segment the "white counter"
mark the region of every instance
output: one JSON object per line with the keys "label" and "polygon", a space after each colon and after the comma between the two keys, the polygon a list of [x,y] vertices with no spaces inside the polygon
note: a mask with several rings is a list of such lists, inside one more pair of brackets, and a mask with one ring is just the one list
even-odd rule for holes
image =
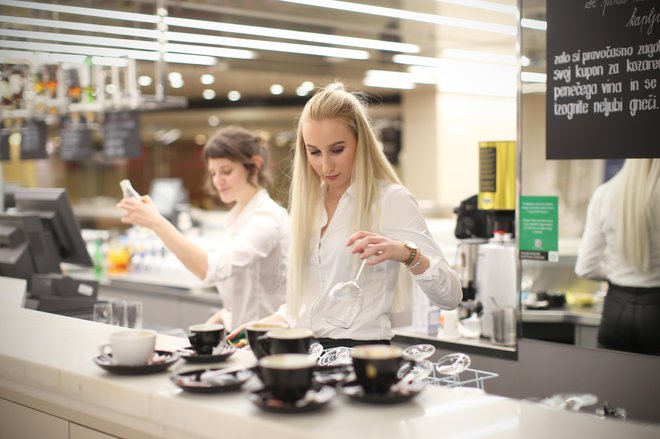
{"label": "white counter", "polygon": [[[592,415],[544,409],[529,403],[462,390],[429,386],[411,402],[390,406],[377,406],[355,403],[340,395],[320,412],[297,415],[281,415],[262,412],[248,400],[244,393],[205,395],[184,393],[169,380],[169,372],[143,376],[119,376],[108,374],[93,362],[97,349],[118,328],[87,321],[22,309],[0,311],[0,397],[20,404],[0,403],[0,436],[16,427],[18,421],[6,407],[30,407],[71,423],[68,437],[81,425],[95,430],[122,437],[207,438],[325,438],[329,439],[370,438],[388,439],[399,438],[549,438],[660,438],[660,426],[599,419]],[[172,349],[187,344],[186,340],[159,335],[156,349]],[[238,351],[228,362],[234,364],[255,362],[250,351]],[[187,368],[201,367],[182,363]]]}

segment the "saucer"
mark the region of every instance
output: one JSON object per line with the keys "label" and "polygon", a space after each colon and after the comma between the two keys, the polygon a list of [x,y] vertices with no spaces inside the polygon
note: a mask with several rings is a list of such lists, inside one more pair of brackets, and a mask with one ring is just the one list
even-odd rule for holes
{"label": "saucer", "polygon": [[175,352],[156,350],[153,358],[148,364],[144,365],[131,366],[127,365],[117,365],[112,362],[112,354],[100,355],[94,358],[94,362],[103,369],[114,374],[127,375],[137,375],[161,372],[166,370],[180,358],[178,352]]}
{"label": "saucer", "polygon": [[371,393],[365,393],[362,387],[357,382],[353,381],[339,386],[339,391],[351,399],[359,402],[373,404],[396,404],[405,402],[410,400],[422,391],[424,387],[423,383],[414,383],[410,385],[402,386],[397,384],[393,385],[389,392],[385,394]]}
{"label": "saucer", "polygon": [[269,390],[263,389],[249,393],[248,396],[251,401],[262,410],[274,413],[302,413],[316,411],[326,406],[336,394],[335,388],[328,386],[323,386],[318,389],[310,389],[303,398],[293,403],[284,403],[283,401],[273,398]]}
{"label": "saucer", "polygon": [[193,363],[208,363],[224,361],[236,352],[236,347],[226,344],[224,344],[214,350],[214,353],[205,355],[206,354],[199,354],[190,346],[179,350],[182,358],[188,362]]}
{"label": "saucer", "polygon": [[244,383],[254,375],[253,371],[249,369],[230,370],[225,373],[222,368],[209,368],[176,373],[170,376],[171,381],[185,391],[196,393],[221,393],[233,391],[240,389]]}
{"label": "saucer", "polygon": [[352,376],[354,380],[353,369],[352,365],[343,365],[321,366],[320,365],[315,367],[314,372],[314,381],[322,385],[328,385],[335,386],[346,381]]}

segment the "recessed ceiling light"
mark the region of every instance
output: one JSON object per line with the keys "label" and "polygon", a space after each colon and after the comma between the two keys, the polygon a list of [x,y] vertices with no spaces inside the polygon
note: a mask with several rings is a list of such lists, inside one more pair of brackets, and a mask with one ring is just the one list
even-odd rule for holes
{"label": "recessed ceiling light", "polygon": [[149,76],[143,75],[145,76],[140,76],[138,79],[138,84],[141,86],[146,87],[152,84],[152,78]]}
{"label": "recessed ceiling light", "polygon": [[201,146],[205,144],[207,140],[207,136],[204,134],[197,134],[196,136],[195,134],[194,140],[196,144]]}
{"label": "recessed ceiling light", "polygon": [[301,97],[306,96],[308,95],[309,91],[302,86],[300,86],[296,88],[296,95]]}
{"label": "recessed ceiling light", "polygon": [[304,81],[301,85],[301,87],[309,92],[310,91],[314,90],[315,86],[313,82],[311,81]]}
{"label": "recessed ceiling light", "polygon": [[178,81],[182,81],[182,74],[179,72],[175,71],[168,73],[168,77],[169,81],[173,82]]}
{"label": "recessed ceiling light", "polygon": [[200,79],[202,84],[207,85],[213,84],[215,80],[215,77],[211,74],[203,74]]}
{"label": "recessed ceiling light", "polygon": [[284,89],[282,85],[278,84],[272,84],[270,88],[270,93],[274,95],[279,95],[283,93]]}
{"label": "recessed ceiling light", "polygon": [[229,92],[227,96],[230,101],[237,101],[241,99],[241,93],[235,90],[233,90]]}
{"label": "recessed ceiling light", "polygon": [[210,89],[204,89],[202,93],[203,98],[209,100],[215,98],[216,94],[214,90]]}
{"label": "recessed ceiling light", "polygon": [[215,115],[211,115],[210,117],[209,115],[208,122],[209,126],[214,127],[218,126],[220,123],[220,119],[219,117]]}

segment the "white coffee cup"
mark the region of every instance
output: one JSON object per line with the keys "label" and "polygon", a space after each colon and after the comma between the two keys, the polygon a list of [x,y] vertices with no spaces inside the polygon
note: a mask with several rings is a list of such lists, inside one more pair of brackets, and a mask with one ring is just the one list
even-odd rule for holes
{"label": "white coffee cup", "polygon": [[110,342],[99,347],[101,355],[112,354],[112,363],[118,365],[135,366],[146,365],[153,357],[155,350],[156,332],[152,330],[127,330],[113,333],[110,337]]}

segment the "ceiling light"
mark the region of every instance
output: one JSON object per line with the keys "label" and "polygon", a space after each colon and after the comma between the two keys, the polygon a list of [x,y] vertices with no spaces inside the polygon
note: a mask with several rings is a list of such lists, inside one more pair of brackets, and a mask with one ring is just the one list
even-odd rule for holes
{"label": "ceiling light", "polygon": [[296,88],[296,95],[302,97],[307,96],[309,93],[309,91],[305,88],[302,86],[300,86]]}
{"label": "ceiling light", "polygon": [[368,70],[363,80],[364,85],[374,87],[400,89],[411,89],[415,88],[415,83],[410,74],[406,72],[400,72],[376,70]]}
{"label": "ceiling light", "polygon": [[437,0],[435,1],[446,3],[478,9],[486,10],[516,15],[518,10],[516,6],[503,4],[492,2],[480,0]]}
{"label": "ceiling light", "polygon": [[445,49],[441,52],[443,57],[479,62],[512,65],[517,65],[517,57],[513,55],[506,55],[488,52],[483,52],[466,50],[456,49]]}
{"label": "ceiling light", "polygon": [[197,145],[201,146],[205,145],[205,144],[207,140],[207,136],[204,134],[197,134],[196,136],[195,134],[194,140]]}
{"label": "ceiling light", "polygon": [[182,81],[183,78],[181,73],[177,71],[173,71],[168,74],[168,80],[172,82],[181,81]]}
{"label": "ceiling light", "polygon": [[399,9],[368,5],[343,1],[331,0],[279,0],[291,3],[328,8],[333,9],[388,17],[393,18],[410,20],[448,26],[496,33],[508,35],[516,35],[516,26],[512,25],[505,25],[432,14],[416,12]]}
{"label": "ceiling light", "polygon": [[237,101],[241,99],[241,93],[235,90],[233,90],[229,92],[227,96],[230,101]]}
{"label": "ceiling light", "polygon": [[215,115],[211,115],[210,117],[209,115],[208,122],[209,126],[214,127],[218,126],[220,123],[220,119],[219,117]]}
{"label": "ceiling light", "polygon": [[532,82],[545,83],[547,79],[547,75],[544,73],[526,72],[522,71],[524,72],[521,72],[521,81],[526,82]]}
{"label": "ceiling light", "polygon": [[210,85],[214,83],[215,79],[215,77],[211,74],[203,74],[200,79],[201,83],[205,85]]}
{"label": "ceiling light", "polygon": [[146,87],[152,84],[152,78],[149,76],[143,75],[145,76],[140,76],[137,81],[140,86],[145,87]]}
{"label": "ceiling light", "polygon": [[314,83],[311,81],[304,81],[301,85],[302,88],[308,91],[313,91],[315,87]]}
{"label": "ceiling light", "polygon": [[170,81],[170,85],[172,88],[179,89],[183,87],[184,86],[184,82],[182,81]]}
{"label": "ceiling light", "polygon": [[[0,47],[42,52],[70,53],[83,55],[120,58],[125,57],[132,58],[137,60],[158,61],[159,55],[155,52],[113,48],[104,48],[100,47],[56,44],[19,41],[0,39]],[[208,56],[177,54],[172,54],[166,53],[164,56],[164,61],[172,63],[192,64],[199,65],[214,65],[216,62],[216,58]]]}
{"label": "ceiling light", "polygon": [[220,32],[224,32],[244,34],[252,36],[261,36],[293,40],[313,42],[371,49],[409,53],[418,53],[420,50],[419,46],[412,44],[342,36],[289,30],[285,29],[272,28],[217,22],[180,18],[168,17],[163,21],[169,26],[210,30]]}
{"label": "ceiling light", "polygon": [[216,93],[214,90],[210,89],[204,89],[202,93],[203,98],[207,100],[210,100],[216,97]]}
{"label": "ceiling light", "polygon": [[272,84],[270,88],[270,93],[274,95],[280,95],[283,93],[284,89],[282,85],[278,84]]}
{"label": "ceiling light", "polygon": [[539,20],[524,18],[523,17],[520,21],[521,27],[526,28],[538,30],[547,31],[547,23],[548,22]]}
{"label": "ceiling light", "polygon": [[[163,24],[169,26],[211,30],[219,32],[235,33],[253,36],[257,35],[272,38],[283,38],[291,40],[315,42],[320,43],[406,53],[416,53],[420,50],[418,45],[389,41],[385,41],[309,32],[304,32],[282,29],[217,22],[171,17],[165,17]],[[9,0],[3,3],[11,6],[32,9],[36,9],[105,18],[113,18],[135,22],[156,24],[160,18],[152,15],[118,12],[100,9],[55,5],[45,5],[39,3]],[[121,35],[132,35],[156,39],[158,34],[155,30],[137,29],[135,34],[133,28],[119,28],[115,26],[107,26],[73,23],[69,22],[62,26],[51,23],[43,23],[50,20],[44,20],[39,25],[72,29],[87,30],[91,32],[98,32],[113,33]],[[187,36],[200,36],[195,34],[186,34],[174,32],[166,32],[167,40],[183,41],[178,39]],[[235,39],[246,44],[251,41],[265,43],[265,41]],[[26,25],[29,19],[17,17]],[[16,22],[14,17],[9,17],[11,22]]]}

